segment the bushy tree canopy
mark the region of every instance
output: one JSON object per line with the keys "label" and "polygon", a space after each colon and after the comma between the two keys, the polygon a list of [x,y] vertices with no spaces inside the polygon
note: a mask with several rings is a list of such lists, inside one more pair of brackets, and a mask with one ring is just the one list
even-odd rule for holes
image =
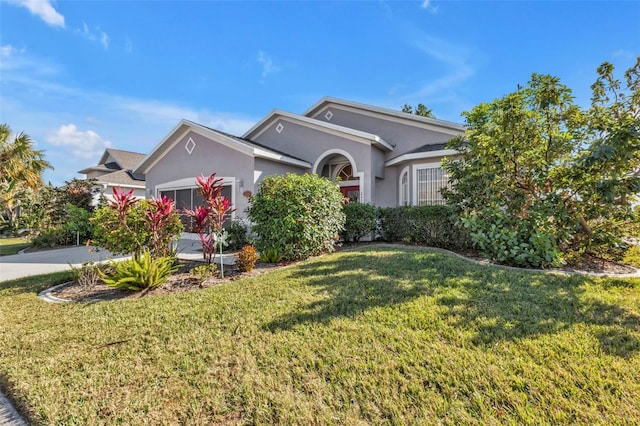
{"label": "bushy tree canopy", "polygon": [[614,67],[606,62],[597,69],[598,77],[592,87],[593,93],[591,107],[583,110],[575,104],[571,90],[553,76],[533,74],[528,86],[489,103],[483,103],[464,114],[468,127],[466,135],[450,141],[449,147],[463,152],[462,160],[445,160],[444,166],[453,182],[452,190],[443,192],[448,200],[462,210],[462,220],[471,230],[474,241],[479,248],[498,261],[523,265],[552,265],[561,263],[567,255],[578,256],[592,254],[616,257],[621,255],[624,244],[620,237],[635,219],[632,206],[640,190],[640,57],[635,66],[627,71],[622,83],[614,77]]}

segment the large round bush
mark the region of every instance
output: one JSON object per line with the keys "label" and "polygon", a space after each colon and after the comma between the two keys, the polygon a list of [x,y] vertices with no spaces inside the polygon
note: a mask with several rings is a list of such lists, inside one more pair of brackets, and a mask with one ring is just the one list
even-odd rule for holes
{"label": "large round bush", "polygon": [[302,175],[288,174],[284,176],[273,175],[264,179],[258,191],[252,198],[248,212],[258,239],[256,245],[259,251],[274,249],[280,251],[284,260],[294,260],[307,258],[310,256],[332,251],[339,232],[344,228],[345,216],[342,208],[344,198],[336,184],[316,175]]}

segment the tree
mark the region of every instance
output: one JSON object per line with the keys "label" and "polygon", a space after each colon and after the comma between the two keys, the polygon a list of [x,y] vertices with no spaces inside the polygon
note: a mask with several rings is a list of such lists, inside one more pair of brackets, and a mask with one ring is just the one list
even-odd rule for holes
{"label": "tree", "polygon": [[568,258],[579,258],[587,254],[617,258],[623,254],[624,245],[621,236],[635,219],[631,205],[640,191],[640,96],[639,89],[640,57],[635,66],[625,73],[625,88],[614,77],[612,64],[605,63],[597,69],[598,78],[592,87],[593,94],[591,107],[585,111],[574,104],[571,90],[553,76],[533,74],[528,86],[489,103],[481,104],[465,114],[468,127],[465,137],[458,137],[449,142],[448,147],[463,152],[462,160],[445,160],[444,165],[453,183],[452,190],[442,190],[448,200],[459,207],[463,223],[469,228],[475,245],[496,261],[521,265],[556,265]]}
{"label": "tree", "polygon": [[431,109],[426,107],[424,104],[420,103],[414,108],[410,105],[405,103],[402,107],[402,112],[412,114],[429,118],[436,118]]}
{"label": "tree", "polygon": [[34,149],[34,142],[26,133],[17,134],[11,141],[11,128],[6,124],[0,124],[0,204],[6,212],[11,226],[15,225],[17,217],[21,194],[27,189],[36,190],[43,185],[42,174],[45,169],[53,169],[50,163],[44,160],[44,151]]}

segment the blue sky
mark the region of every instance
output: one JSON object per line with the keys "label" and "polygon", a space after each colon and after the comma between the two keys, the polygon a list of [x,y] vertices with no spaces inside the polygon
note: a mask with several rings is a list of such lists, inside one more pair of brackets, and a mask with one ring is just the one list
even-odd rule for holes
{"label": "blue sky", "polygon": [[518,84],[526,84],[532,72],[554,74],[573,89],[579,103],[587,106],[596,67],[603,61],[613,62],[621,76],[640,53],[640,2],[636,1],[534,1],[402,1],[314,2],[98,1],[0,0],[0,121],[31,135],[56,169],[45,173],[45,180],[59,184],[78,175],[76,171],[96,163],[106,146],[147,153],[183,118],[240,135],[275,107],[300,114],[325,95],[397,109],[405,103],[425,103],[440,118],[462,123],[461,112],[515,90]]}

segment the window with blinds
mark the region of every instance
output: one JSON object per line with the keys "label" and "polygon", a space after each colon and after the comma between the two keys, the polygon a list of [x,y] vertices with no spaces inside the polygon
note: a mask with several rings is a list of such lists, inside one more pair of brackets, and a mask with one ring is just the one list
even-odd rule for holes
{"label": "window with blinds", "polygon": [[438,167],[434,167],[430,168],[416,168],[416,204],[420,205],[446,204],[442,196],[440,190],[444,187],[449,188],[448,175],[444,170]]}
{"label": "window with blinds", "polygon": [[[175,201],[175,208],[181,215],[181,220],[185,228],[185,232],[191,232],[193,224],[192,219],[182,214],[185,209],[194,210],[195,208],[204,204],[204,200],[198,188],[186,188],[182,189],[172,189],[162,190],[158,193],[160,197],[165,196]],[[233,204],[232,191],[232,186],[228,185],[224,185],[222,191],[222,195],[230,199]],[[227,218],[231,218],[231,214],[227,214]],[[229,225],[227,222],[225,225]]]}

